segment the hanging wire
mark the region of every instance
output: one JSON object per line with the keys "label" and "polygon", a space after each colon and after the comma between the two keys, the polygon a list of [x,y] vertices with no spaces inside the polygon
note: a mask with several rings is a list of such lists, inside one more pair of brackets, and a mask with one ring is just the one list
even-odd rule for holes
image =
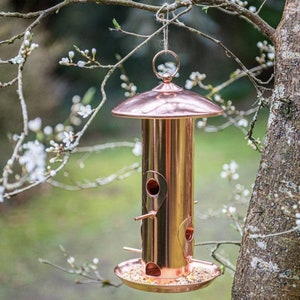
{"label": "hanging wire", "polygon": [[[164,28],[163,32],[163,36],[164,50],[167,51],[168,49],[168,32],[169,30],[168,25]],[[167,10],[166,15],[165,21],[163,22],[168,23],[169,19],[169,6],[167,2],[165,4]]]}
{"label": "hanging wire", "polygon": [[[166,1],[157,12],[156,15],[156,19],[158,22],[162,22],[163,26],[164,26],[163,31],[163,47],[165,51],[167,51],[169,47],[168,36],[168,32],[169,14],[169,5]],[[166,13],[161,12],[166,9]]]}

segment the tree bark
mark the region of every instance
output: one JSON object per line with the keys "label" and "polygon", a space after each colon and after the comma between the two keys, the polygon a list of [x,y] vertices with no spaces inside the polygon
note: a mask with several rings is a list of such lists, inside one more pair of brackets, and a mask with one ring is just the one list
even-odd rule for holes
{"label": "tree bark", "polygon": [[[232,299],[300,299],[300,229],[290,231],[296,227],[295,213],[300,212],[300,136],[299,132],[300,126],[300,2],[296,0],[287,0],[281,21],[276,30],[274,38],[276,53],[275,78],[274,88],[270,103],[270,113],[267,130],[264,150],[249,207],[246,220],[244,234],[232,290]],[[280,234],[287,231],[291,232]]]}

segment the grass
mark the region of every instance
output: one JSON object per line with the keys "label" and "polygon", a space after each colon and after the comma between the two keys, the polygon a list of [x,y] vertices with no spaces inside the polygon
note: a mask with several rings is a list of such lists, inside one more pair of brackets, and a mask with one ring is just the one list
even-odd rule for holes
{"label": "grass", "polygon": [[[140,173],[121,181],[116,181],[108,185],[94,189],[74,192],[46,186],[36,191],[26,203],[16,208],[9,209],[0,215],[0,232],[1,246],[0,299],[33,300],[37,299],[47,300],[108,299],[121,300],[129,298],[136,299],[182,299],[183,294],[154,294],[137,291],[124,286],[117,289],[111,288],[103,288],[98,285],[75,285],[71,276],[39,263],[38,258],[45,258],[62,265],[66,264],[58,247],[61,243],[80,262],[99,256],[102,275],[114,282],[119,282],[113,273],[114,266],[123,261],[136,256],[122,250],[122,246],[140,247],[139,234],[139,224],[133,221],[133,217],[140,214]],[[221,209],[230,199],[230,185],[219,176],[223,164],[233,159],[240,165],[241,183],[249,186],[254,180],[260,155],[247,147],[242,135],[234,128],[223,132],[207,134],[196,131],[195,171],[195,196],[199,203],[195,208],[196,241],[223,239],[235,239],[239,236],[230,226],[230,222],[224,217],[211,220],[201,220],[200,215],[210,209]],[[140,159],[136,157],[127,149],[118,149],[111,151],[105,151],[89,158],[84,169],[79,168],[75,159],[66,170],[75,177],[91,179],[115,172],[120,168]],[[190,300],[197,299],[230,299],[230,291],[232,280],[231,272],[227,272],[207,288],[187,294]],[[211,260],[209,247],[196,247],[195,258]],[[237,249],[229,246],[224,254],[234,260],[237,255]],[[258,131],[263,132],[262,125]]]}

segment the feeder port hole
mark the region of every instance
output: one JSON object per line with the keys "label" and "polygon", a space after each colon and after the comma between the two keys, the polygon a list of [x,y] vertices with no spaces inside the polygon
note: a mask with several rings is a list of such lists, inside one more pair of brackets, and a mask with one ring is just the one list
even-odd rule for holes
{"label": "feeder port hole", "polygon": [[188,226],[185,232],[185,237],[187,241],[192,241],[194,236],[194,228],[192,226]]}
{"label": "feeder port hole", "polygon": [[146,186],[146,190],[149,195],[149,196],[154,197],[158,195],[160,190],[160,186],[157,180],[153,178],[151,178],[147,181]]}
{"label": "feeder port hole", "polygon": [[145,274],[149,276],[153,276],[157,277],[161,275],[161,270],[158,265],[152,262],[150,262],[146,264],[145,270]]}

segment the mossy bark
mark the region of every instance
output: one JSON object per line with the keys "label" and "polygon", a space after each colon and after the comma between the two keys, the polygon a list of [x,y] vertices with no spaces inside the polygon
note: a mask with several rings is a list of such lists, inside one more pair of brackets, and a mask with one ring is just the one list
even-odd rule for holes
{"label": "mossy bark", "polygon": [[[276,53],[275,78],[274,90],[270,103],[270,114],[266,136],[265,146],[247,215],[244,234],[233,285],[232,294],[232,299],[300,299],[300,229],[291,231],[296,225],[295,213],[300,211],[300,79],[300,2],[296,0],[287,0],[281,21],[276,30],[274,37]],[[288,233],[280,234],[287,231]]]}

